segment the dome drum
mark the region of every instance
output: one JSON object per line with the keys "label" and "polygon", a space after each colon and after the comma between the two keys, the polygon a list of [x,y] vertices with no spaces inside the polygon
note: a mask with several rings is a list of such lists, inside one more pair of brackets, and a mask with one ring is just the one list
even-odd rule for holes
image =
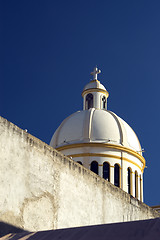
{"label": "dome drum", "polygon": [[78,158],[89,157],[93,157],[98,159],[102,159],[102,162],[98,161],[101,165],[105,158],[110,158],[113,162],[118,160],[127,162],[130,164],[132,164],[132,168],[135,170],[143,172],[145,165],[145,161],[143,157],[135,152],[121,146],[106,144],[102,146],[99,146],[102,144],[87,144],[83,143],[85,144],[76,144],[60,147],[56,150],[60,151],[65,155],[72,158],[77,161]]}

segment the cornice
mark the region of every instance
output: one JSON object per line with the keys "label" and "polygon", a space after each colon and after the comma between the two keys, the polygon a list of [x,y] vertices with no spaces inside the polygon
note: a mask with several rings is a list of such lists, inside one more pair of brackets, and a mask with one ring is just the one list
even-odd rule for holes
{"label": "cornice", "polygon": [[92,92],[100,92],[104,94],[104,96],[105,94],[108,99],[109,93],[108,94],[107,90],[100,89],[96,88],[89,88],[91,89],[87,89],[82,92],[82,97],[84,97],[84,95]]}
{"label": "cornice", "polygon": [[91,143],[83,143],[69,144],[61,147],[57,147],[56,150],[60,151],[68,149],[76,148],[87,147],[94,147],[105,148],[109,148],[122,151],[123,152],[129,153],[129,154],[133,155],[133,156],[138,158],[142,163],[143,165],[143,170],[145,166],[145,161],[144,157],[135,151],[129,148],[125,147],[121,145],[118,145],[106,143],[93,143],[89,142]]}

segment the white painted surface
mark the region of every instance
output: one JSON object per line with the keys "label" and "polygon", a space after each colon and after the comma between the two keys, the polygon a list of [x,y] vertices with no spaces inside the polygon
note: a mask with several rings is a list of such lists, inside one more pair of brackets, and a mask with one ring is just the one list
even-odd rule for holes
{"label": "white painted surface", "polygon": [[96,81],[92,81],[87,84],[84,88],[83,91],[90,89],[96,89],[96,88],[101,90],[105,90],[106,92],[106,88],[97,80],[98,81],[94,80]]}
{"label": "white painted surface", "polygon": [[96,224],[153,218],[160,216],[156,212],[146,205],[135,199],[120,189],[114,186],[90,171],[66,157],[38,139],[25,132],[3,118],[0,118],[0,131],[1,135],[0,142],[0,160],[1,164],[0,173],[0,221],[32,231],[38,231],[42,230],[81,226]]}
{"label": "white painted surface", "polygon": [[141,153],[141,147],[138,139],[135,133],[129,125],[123,120],[115,114],[109,111],[92,108],[84,111],[79,111],[71,115],[63,121],[59,128],[53,137],[51,141],[50,145],[57,148],[58,147],[74,143],[87,142],[86,139],[90,142],[104,143],[121,144],[123,143],[123,146],[130,148],[136,151]]}

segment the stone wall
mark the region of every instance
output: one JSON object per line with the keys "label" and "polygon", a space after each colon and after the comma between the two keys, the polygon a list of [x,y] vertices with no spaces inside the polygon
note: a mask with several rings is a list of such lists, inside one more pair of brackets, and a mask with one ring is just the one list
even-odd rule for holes
{"label": "stone wall", "polygon": [[34,231],[63,228],[90,225],[135,220],[159,217],[160,214],[141,202],[135,199],[128,194],[98,176],[77,163],[66,157],[51,147],[1,117],[0,120],[0,161],[1,165],[0,170],[0,221],[5,222],[19,228],[25,229],[30,231]]}

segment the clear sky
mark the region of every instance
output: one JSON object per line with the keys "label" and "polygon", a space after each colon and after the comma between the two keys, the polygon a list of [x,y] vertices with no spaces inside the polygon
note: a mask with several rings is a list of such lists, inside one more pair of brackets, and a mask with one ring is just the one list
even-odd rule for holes
{"label": "clear sky", "polygon": [[91,0],[44,0],[6,0],[1,0],[0,5],[0,66],[1,89],[0,94],[0,115],[39,138],[49,144],[52,135],[64,118],[76,111],[82,109],[82,100],[81,93],[85,84],[91,79],[90,73],[97,64],[102,72],[98,77],[101,82],[109,91],[108,108],[126,121],[135,131],[145,151],[144,156],[147,163],[147,167],[144,172],[144,191],[145,203],[152,205],[160,205],[160,189],[159,185],[160,159],[159,155],[160,117],[159,105],[160,89],[160,0],[101,0],[97,1]]}

